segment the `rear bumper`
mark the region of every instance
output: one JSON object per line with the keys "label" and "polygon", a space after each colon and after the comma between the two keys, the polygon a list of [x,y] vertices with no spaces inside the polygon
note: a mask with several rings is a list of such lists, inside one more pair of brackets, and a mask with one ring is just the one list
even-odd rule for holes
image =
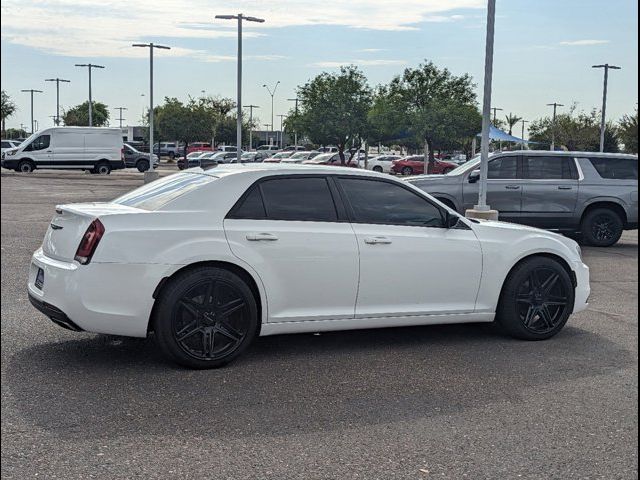
{"label": "rear bumper", "polygon": [[56,324],[64,328],[74,331],[82,331],[82,329],[72,321],[69,318],[62,310],[37,298],[30,293],[29,294],[29,301],[35,308],[48,317]]}

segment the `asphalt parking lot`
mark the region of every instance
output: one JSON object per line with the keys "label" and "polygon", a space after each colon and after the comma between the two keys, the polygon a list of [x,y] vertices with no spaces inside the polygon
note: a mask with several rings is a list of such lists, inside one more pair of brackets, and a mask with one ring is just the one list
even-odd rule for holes
{"label": "asphalt parking lot", "polygon": [[38,173],[24,175],[3,172],[1,177],[2,259],[2,477],[8,479],[47,478],[375,479],[488,478],[637,479],[638,365],[638,231],[627,232],[617,246],[607,249],[584,248],[584,257],[591,268],[593,293],[589,310],[571,318],[567,327],[551,341],[531,343],[501,337],[490,325],[419,327],[260,338],[236,363],[217,371],[189,371],[165,362],[151,339],[130,339],[65,331],[52,323],[30,305],[26,293],[26,277],[32,252],[39,246],[57,203],[108,200],[143,183],[141,174],[127,173],[99,176],[77,173]]}

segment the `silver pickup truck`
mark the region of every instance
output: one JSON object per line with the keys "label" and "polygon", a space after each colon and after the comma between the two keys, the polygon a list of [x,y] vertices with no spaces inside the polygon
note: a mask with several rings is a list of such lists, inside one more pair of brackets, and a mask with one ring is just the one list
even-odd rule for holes
{"label": "silver pickup truck", "polygon": [[[579,233],[587,244],[597,246],[611,246],[619,240],[624,229],[638,229],[638,156],[622,154],[605,154],[590,152],[558,152],[525,150],[499,153],[490,156],[487,195],[487,204],[500,212],[500,220],[529,225],[570,234]],[[448,206],[461,213],[478,203],[479,156],[445,175],[427,175],[411,177],[406,180],[432,195]]]}

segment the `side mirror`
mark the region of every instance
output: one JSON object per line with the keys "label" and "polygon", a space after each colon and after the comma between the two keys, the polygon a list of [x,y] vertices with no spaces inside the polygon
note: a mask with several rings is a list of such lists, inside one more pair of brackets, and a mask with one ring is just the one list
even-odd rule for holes
{"label": "side mirror", "polygon": [[445,217],[445,227],[448,229],[454,228],[458,223],[459,221],[459,217],[449,212],[446,212]]}
{"label": "side mirror", "polygon": [[468,180],[469,183],[477,183],[480,177],[480,170],[478,169],[479,170],[475,170],[469,175]]}

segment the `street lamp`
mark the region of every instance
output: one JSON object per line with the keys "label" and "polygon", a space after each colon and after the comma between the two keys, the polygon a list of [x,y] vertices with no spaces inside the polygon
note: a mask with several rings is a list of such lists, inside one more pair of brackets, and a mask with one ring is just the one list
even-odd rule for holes
{"label": "street lamp", "polygon": [[284,148],[283,131],[283,121],[285,117],[286,119],[286,115],[281,114],[277,116],[280,118],[280,141],[279,145],[281,149]]}
{"label": "street lamp", "polygon": [[46,82],[51,82],[55,81],[56,83],[56,111],[55,126],[59,126],[60,122],[59,109],[59,86],[60,82],[70,83],[70,81],[68,80],[63,79],[59,78],[52,78],[48,79],[45,79]]}
{"label": "street lamp", "polygon": [[119,111],[119,118],[116,119],[119,121],[119,126],[122,130],[122,121],[125,120],[122,116],[123,110],[129,110],[125,107],[115,107],[114,109]]}
{"label": "street lamp", "polygon": [[493,125],[496,126],[495,123],[496,123],[497,115],[496,116],[497,111],[503,111],[503,109],[502,108],[492,107],[491,109],[493,112]]}
{"label": "street lamp", "polygon": [[[299,98],[297,97],[292,99],[288,99],[286,100],[295,102],[295,115],[297,119],[298,111],[298,106]],[[297,151],[298,139],[297,134],[297,130],[294,130],[294,145]]]}
{"label": "street lamp", "polygon": [[253,120],[253,109],[256,108],[260,108],[259,106],[255,105],[248,105],[247,108],[249,108],[250,112],[249,119],[249,151],[251,151],[253,147],[252,140]]}
{"label": "street lamp", "polygon": [[92,113],[92,72],[91,74],[93,68],[97,68],[104,69],[105,67],[100,65],[90,64],[75,64],[76,67],[84,67],[88,68],[89,90],[89,127],[93,126]]}
{"label": "street lamp", "polygon": [[[149,48],[150,56],[150,73],[149,110],[149,137],[150,155],[149,168],[148,172],[145,172],[145,178],[149,181],[155,180],[154,171],[153,151],[154,117],[153,94],[153,52],[155,48],[169,50],[170,47],[161,45],[157,45],[153,43],[140,43],[131,45],[134,47]],[[161,155],[159,151],[158,156]]]}
{"label": "street lamp", "polygon": [[522,129],[521,138],[523,141],[523,149],[524,147],[524,139],[525,123],[530,123],[530,121],[522,119],[521,121],[522,125]]}
{"label": "street lamp", "polygon": [[267,90],[271,96],[271,125],[273,129],[274,121],[274,96],[276,92],[277,88],[281,81],[277,81],[272,91],[266,84],[263,84],[263,87],[267,89]]}
{"label": "street lamp", "polygon": [[35,133],[34,125],[33,102],[33,94],[36,93],[43,93],[42,91],[34,89],[23,89],[22,92],[29,92],[30,94],[30,101],[31,121],[31,134]]}
{"label": "street lamp", "polygon": [[602,65],[593,65],[592,68],[603,68],[604,70],[603,100],[601,120],[600,137],[600,152],[604,152],[605,129],[606,127],[605,123],[606,113],[607,88],[608,84],[608,73],[609,69],[618,70],[622,67],[606,64]]}
{"label": "street lamp", "polygon": [[557,107],[562,107],[565,105],[555,102],[553,103],[547,104],[547,106],[553,106],[553,110],[552,131],[552,140],[550,148],[551,152],[555,150],[555,146],[556,126],[556,115]]}
{"label": "street lamp", "polygon": [[238,15],[216,15],[215,19],[232,20],[237,20],[238,35],[237,58],[237,103],[236,107],[237,115],[237,143],[236,147],[237,153],[237,162],[240,163],[242,154],[241,150],[242,142],[242,62],[242,22],[245,21],[260,23],[264,23],[264,19],[237,14]]}

